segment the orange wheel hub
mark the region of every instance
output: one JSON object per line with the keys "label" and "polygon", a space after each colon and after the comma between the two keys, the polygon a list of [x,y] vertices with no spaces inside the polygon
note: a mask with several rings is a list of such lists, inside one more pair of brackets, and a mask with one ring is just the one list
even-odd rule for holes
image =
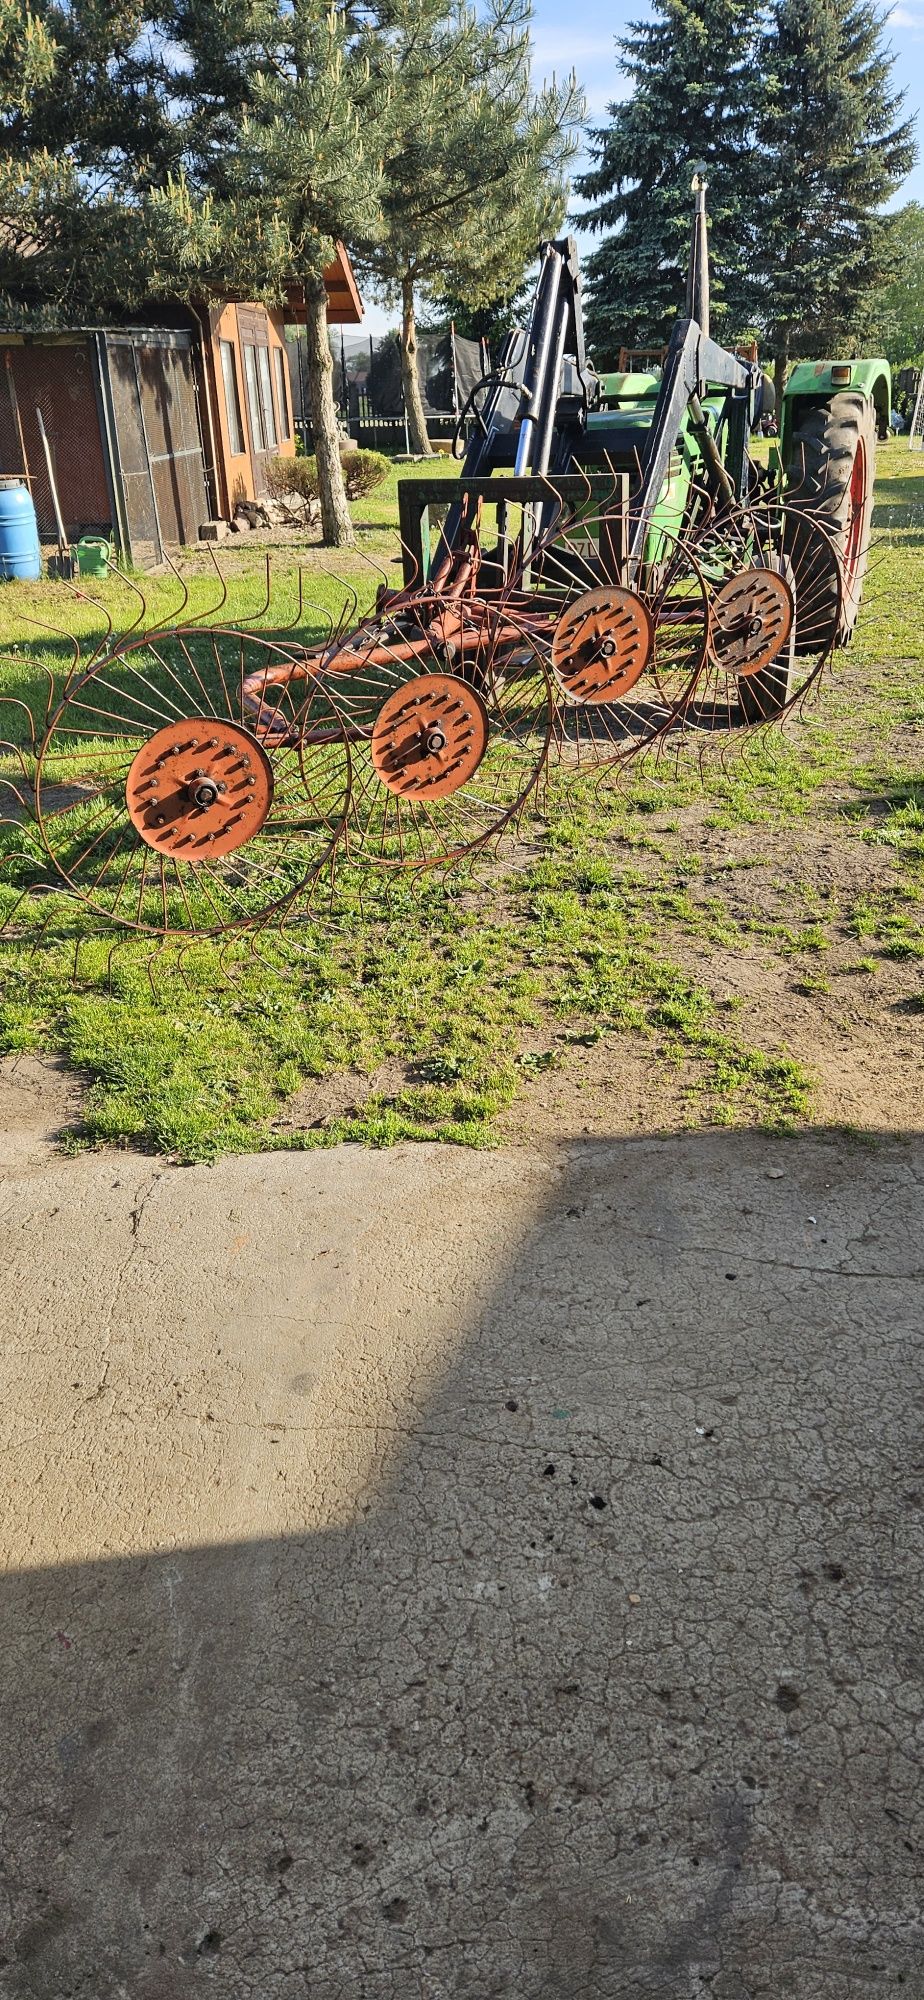
{"label": "orange wheel hub", "polygon": [[558,682],[570,699],[584,703],[603,703],[615,700],[635,686],[651,654],[653,629],[647,608],[635,592],[618,586],[605,586],[583,593],[562,615],[555,630],[552,646],[552,664]]}
{"label": "orange wheel hub", "polygon": [[253,737],[239,725],[211,718],[177,721],[158,730],[135,756],[126,779],[126,803],[129,816],[141,839],[156,851],[191,863],[230,854],[255,836],[264,825],[273,799],[273,774],[268,758]]}
{"label": "orange wheel hub", "polygon": [[786,646],[791,634],[794,615],[793,595],[785,578],[774,570],[754,566],[746,569],[719,586],[712,601],[710,617],[710,650],[718,666],[739,678],[745,678],[768,666]]}
{"label": "orange wheel hub", "polygon": [[424,674],[409,681],[387,699],[377,717],[371,734],[372,763],[382,783],[401,798],[430,800],[450,796],[472,777],[483,759],[488,740],[488,718],[482,699],[462,681],[450,675]]}

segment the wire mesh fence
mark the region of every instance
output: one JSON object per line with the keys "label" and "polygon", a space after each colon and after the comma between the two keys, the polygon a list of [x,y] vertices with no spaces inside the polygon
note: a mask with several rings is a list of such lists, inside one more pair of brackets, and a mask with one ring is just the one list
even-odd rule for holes
{"label": "wire mesh fence", "polygon": [[[411,450],[402,380],[400,336],[395,330],[377,336],[331,327],[329,335],[334,374],[334,391],[340,416],[359,445],[394,451]],[[490,366],[487,343],[464,339],[451,327],[418,334],[417,371],[428,431],[434,442],[451,438],[471,390]],[[290,326],[286,331],[296,428],[303,441],[308,441],[309,423],[304,334]]]}
{"label": "wire mesh fence", "polygon": [[897,375],[895,399],[898,412],[907,426],[909,447],[913,450],[924,450],[924,369],[905,368]]}

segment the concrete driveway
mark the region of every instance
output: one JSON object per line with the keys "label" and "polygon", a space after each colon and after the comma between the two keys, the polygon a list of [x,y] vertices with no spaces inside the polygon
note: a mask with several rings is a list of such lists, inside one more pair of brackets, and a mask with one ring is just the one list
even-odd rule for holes
{"label": "concrete driveway", "polygon": [[7,1498],[3,1509],[0,1992],[17,2000],[437,2000],[693,2000],[830,2000],[924,1990],[922,1874],[922,1137],[773,1139],[736,1132],[477,1154],[422,1148],[249,1157],[185,1171],[130,1154],[60,1158],[26,1116],[12,1136],[1,1197]]}

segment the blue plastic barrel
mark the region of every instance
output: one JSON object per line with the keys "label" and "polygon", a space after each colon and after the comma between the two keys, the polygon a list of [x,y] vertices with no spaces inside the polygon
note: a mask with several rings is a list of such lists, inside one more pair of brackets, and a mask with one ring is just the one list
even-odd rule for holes
{"label": "blue plastic barrel", "polygon": [[38,579],[41,574],[41,557],[35,509],[30,493],[20,481],[0,478],[0,576],[4,579]]}

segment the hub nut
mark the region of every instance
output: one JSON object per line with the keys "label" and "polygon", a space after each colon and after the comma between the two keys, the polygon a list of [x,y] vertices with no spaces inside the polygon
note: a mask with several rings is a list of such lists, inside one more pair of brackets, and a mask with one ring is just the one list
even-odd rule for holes
{"label": "hub nut", "polygon": [[219,794],[219,786],[214,780],[197,774],[194,783],[188,788],[196,805],[202,809],[206,809],[214,804]]}

